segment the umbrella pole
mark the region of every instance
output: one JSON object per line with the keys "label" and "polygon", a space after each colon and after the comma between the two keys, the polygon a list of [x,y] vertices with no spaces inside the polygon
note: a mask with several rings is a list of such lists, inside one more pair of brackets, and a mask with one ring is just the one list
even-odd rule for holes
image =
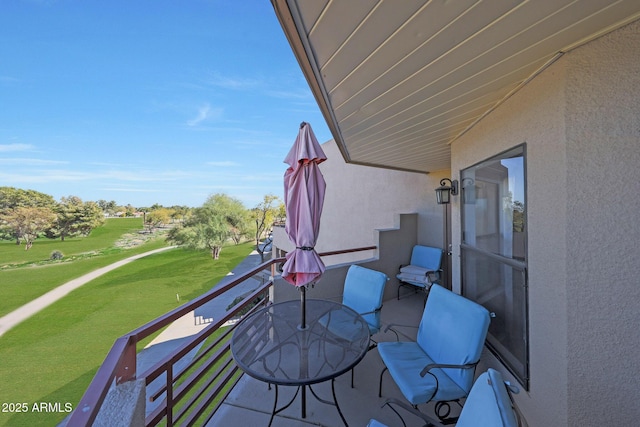
{"label": "umbrella pole", "polygon": [[[303,331],[307,329],[306,320],[306,285],[300,286],[301,298],[301,324],[299,328]],[[300,367],[301,371],[304,370],[303,374],[306,378],[308,375],[308,343],[305,338],[303,345],[303,349],[302,353],[305,355],[304,363],[301,363]],[[301,416],[303,419],[306,418],[306,386],[302,384],[301,389]]]}
{"label": "umbrella pole", "polygon": [[302,286],[300,287],[301,295],[301,326],[300,326],[302,330],[306,329],[306,286]]}

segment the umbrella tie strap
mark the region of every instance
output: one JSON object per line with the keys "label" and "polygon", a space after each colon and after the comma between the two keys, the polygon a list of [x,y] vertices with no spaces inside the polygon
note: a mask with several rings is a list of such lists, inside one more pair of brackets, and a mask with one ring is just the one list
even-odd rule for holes
{"label": "umbrella tie strap", "polygon": [[305,251],[310,251],[314,250],[314,247],[302,246],[304,247],[296,247],[296,249],[299,249]]}

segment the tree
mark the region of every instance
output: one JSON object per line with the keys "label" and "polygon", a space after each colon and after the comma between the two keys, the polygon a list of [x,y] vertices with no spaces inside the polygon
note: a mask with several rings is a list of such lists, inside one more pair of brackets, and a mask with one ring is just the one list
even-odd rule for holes
{"label": "tree", "polygon": [[55,222],[51,228],[47,231],[47,236],[52,238],[59,237],[63,241],[68,237],[81,235],[88,236],[91,231],[104,223],[104,215],[102,210],[96,202],[83,202],[78,196],[70,196],[68,197],[62,197],[55,210],[57,217]]}
{"label": "tree", "polygon": [[47,194],[32,190],[25,190],[12,187],[0,187],[0,212],[9,209],[17,207],[46,207],[50,208],[54,207],[56,203],[53,197]]}
{"label": "tree", "polygon": [[75,229],[75,225],[78,220],[77,218],[81,215],[83,204],[82,200],[78,197],[74,196],[69,196],[68,198],[62,197],[61,200],[56,209],[57,218],[53,227],[49,231],[47,236],[53,238],[60,237],[61,241],[64,241],[66,236],[74,235]]}
{"label": "tree", "polygon": [[[21,207],[25,207],[44,208],[53,210],[57,204],[52,196],[33,190],[25,190],[12,187],[0,187],[0,217],[5,217],[12,214],[15,209]],[[8,223],[0,221],[0,238],[7,239],[14,239],[19,246],[22,237],[19,230]]]}
{"label": "tree", "polygon": [[169,223],[171,219],[173,212],[171,209],[165,208],[159,208],[151,211],[145,215],[145,226],[147,226],[150,233],[154,229],[162,226]]}
{"label": "tree", "polygon": [[179,206],[175,205],[177,206],[172,206],[171,208],[173,212],[171,216],[173,222],[180,222],[184,220],[190,214],[191,210],[192,209],[186,206]]}
{"label": "tree", "polygon": [[115,214],[118,210],[118,206],[116,202],[112,200],[113,201],[106,202],[108,201],[102,199],[97,201],[97,203],[104,213],[111,216]]}
{"label": "tree", "polygon": [[216,212],[224,216],[225,220],[229,227],[229,237],[233,240],[235,244],[239,244],[248,233],[248,224],[249,219],[247,210],[240,200],[223,194],[216,194],[209,199],[209,200],[215,208]]}
{"label": "tree", "polygon": [[105,221],[103,212],[95,202],[89,201],[85,202],[76,228],[79,234],[83,236],[88,236],[92,230],[103,225]]}
{"label": "tree", "polygon": [[137,209],[133,206],[130,204],[129,204],[124,207],[123,206],[124,212],[124,216],[127,217],[133,217],[137,211]]}
{"label": "tree", "polygon": [[525,218],[524,214],[525,210],[524,203],[520,201],[514,201],[512,205],[513,207],[513,231],[518,232],[523,232],[525,228]]}
{"label": "tree", "polygon": [[229,236],[229,229],[222,216],[212,214],[211,210],[206,207],[196,208],[192,217],[185,223],[183,227],[176,227],[171,230],[168,235],[168,240],[173,243],[193,249],[208,249],[211,253],[212,259],[218,259],[222,246]]}
{"label": "tree", "polygon": [[276,219],[275,220],[276,222],[284,224],[286,220],[286,208],[285,203],[281,202],[280,201],[277,211]]}
{"label": "tree", "polygon": [[202,207],[194,209],[192,215],[185,220],[182,227],[175,227],[170,231],[167,239],[173,243],[193,249],[208,249],[213,259],[218,259],[222,247],[234,234],[234,230],[238,227],[242,217],[240,210],[245,211],[241,202],[224,194],[219,193],[209,197]]}
{"label": "tree", "polygon": [[264,254],[266,245],[260,246],[260,242],[265,236],[266,231],[271,229],[275,219],[284,209],[284,205],[278,197],[272,194],[264,195],[264,200],[251,211],[251,216],[255,223],[255,233],[256,249],[261,257],[261,261],[264,262]]}
{"label": "tree", "polygon": [[50,228],[56,219],[56,215],[52,209],[45,207],[16,207],[0,215],[0,223],[4,227],[10,229],[13,235],[24,241],[26,250],[31,248],[36,238],[43,234],[46,230]]}

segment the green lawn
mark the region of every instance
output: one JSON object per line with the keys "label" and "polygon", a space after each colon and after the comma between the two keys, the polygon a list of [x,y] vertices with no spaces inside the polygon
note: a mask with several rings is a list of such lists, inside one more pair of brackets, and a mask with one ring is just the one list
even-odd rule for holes
{"label": "green lawn", "polygon": [[[159,238],[130,249],[118,249],[113,246],[123,234],[135,232],[142,229],[142,221],[138,218],[108,219],[105,225],[93,231],[89,237],[69,239],[64,242],[52,240],[38,240],[30,251],[25,251],[23,247],[4,241],[0,245],[0,317],[38,297],[58,286],[92,271],[133,255],[166,246],[164,238]],[[51,251],[56,248],[62,248],[66,258],[77,257],[73,262],[46,262],[41,265],[31,265],[20,268],[1,268],[11,263],[37,262],[47,260]],[[100,255],[83,257],[78,255],[89,252],[96,253]]]}
{"label": "green lawn", "polygon": [[[35,402],[51,402],[70,403],[75,406],[116,338],[177,306],[176,293],[180,294],[182,303],[206,292],[251,252],[252,244],[226,247],[217,261],[212,260],[207,252],[194,252],[177,249],[149,256],[115,270],[85,285],[8,332],[0,338],[0,402],[26,402],[30,409]],[[35,413],[31,411],[25,414],[0,413],[0,425],[15,426],[53,425],[65,417],[66,413]]]}
{"label": "green lawn", "polygon": [[72,263],[62,263],[45,266],[15,269],[0,271],[0,311],[0,316],[4,315],[68,281],[100,268],[128,257],[162,247],[167,245],[163,239],[152,241],[132,249],[117,251],[113,253],[91,258],[77,260]]}
{"label": "green lawn", "polygon": [[80,237],[66,238],[65,240],[40,238],[36,240],[30,250],[25,251],[24,244],[16,245],[14,241],[0,240],[0,268],[7,264],[43,261],[48,260],[53,250],[59,250],[67,257],[112,247],[117,240],[125,233],[137,232],[143,228],[142,218],[108,218],[103,226],[93,230],[88,237]]}

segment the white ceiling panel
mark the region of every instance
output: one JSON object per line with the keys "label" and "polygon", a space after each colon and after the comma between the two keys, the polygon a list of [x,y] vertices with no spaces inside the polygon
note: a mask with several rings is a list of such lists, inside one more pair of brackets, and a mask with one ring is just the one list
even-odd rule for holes
{"label": "white ceiling panel", "polygon": [[337,1],[329,1],[317,20],[307,28],[309,32],[308,36],[310,40],[323,40],[323,43],[319,43],[314,51],[316,61],[320,64],[326,63],[336,50],[336,47],[341,45],[352,35],[355,28],[368,16],[371,9],[375,7],[377,0]]}
{"label": "white ceiling panel", "polygon": [[334,46],[334,53],[328,60],[320,63],[322,73],[325,78],[325,83],[332,93],[338,84],[350,74],[361,66],[373,52],[383,46],[386,41],[419,9],[424,6],[424,0],[405,0],[402,8],[398,8],[396,3],[388,2],[380,2],[371,12],[362,23],[361,27],[356,31],[340,46]]}
{"label": "white ceiling panel", "polygon": [[566,51],[640,17],[640,0],[487,0],[483,1],[465,0],[272,0],[277,15],[345,159],[351,162],[421,172],[450,169],[450,144],[543,68]]}

